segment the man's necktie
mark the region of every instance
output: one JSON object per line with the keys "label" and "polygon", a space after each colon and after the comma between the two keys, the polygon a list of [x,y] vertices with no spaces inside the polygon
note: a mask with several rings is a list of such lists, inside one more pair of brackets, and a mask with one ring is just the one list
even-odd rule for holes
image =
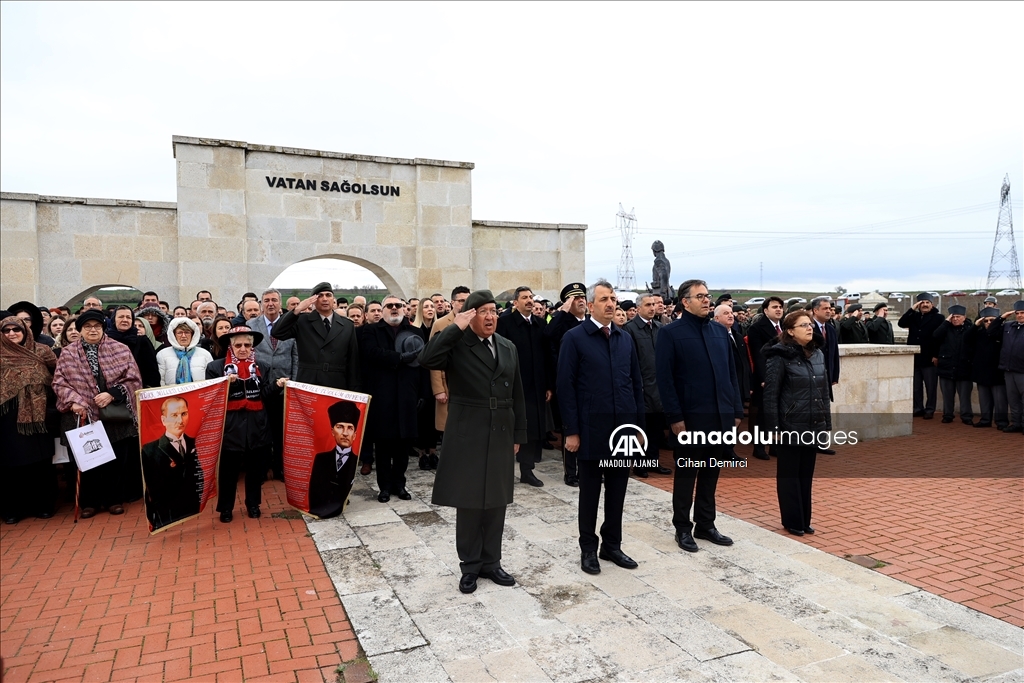
{"label": "man's necktie", "polygon": [[820,327],[823,338],[827,340],[827,338],[826,329],[824,325],[821,325]]}
{"label": "man's necktie", "polygon": [[329,333],[331,328],[331,323],[329,318],[323,318],[323,324],[326,332]]}
{"label": "man's necktie", "polygon": [[491,353],[492,357],[495,357],[495,351],[492,345],[490,337],[483,340],[483,343],[490,353]]}
{"label": "man's necktie", "polygon": [[610,338],[610,331],[609,327],[602,327],[601,329],[606,339]]}
{"label": "man's necktie", "polygon": [[273,323],[268,322],[267,326],[269,339],[273,350],[277,351],[276,350],[278,340],[272,336],[272,327]]}
{"label": "man's necktie", "polygon": [[776,323],[775,322],[774,327],[775,331],[777,336],[781,334],[781,330],[780,326]]}
{"label": "man's necktie", "polygon": [[648,321],[646,324],[646,327],[648,331],[653,331],[653,326],[652,321]]}

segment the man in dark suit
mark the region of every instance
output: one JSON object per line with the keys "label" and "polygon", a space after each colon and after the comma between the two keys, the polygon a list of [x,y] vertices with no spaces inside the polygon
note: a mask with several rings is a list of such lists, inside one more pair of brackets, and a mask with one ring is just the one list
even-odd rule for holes
{"label": "man in dark suit", "polygon": [[356,404],[346,400],[339,400],[328,407],[328,414],[336,444],[335,448],[316,455],[311,469],[309,485],[309,512],[319,518],[328,518],[336,516],[342,512],[353,484],[356,469],[357,457],[352,450],[354,437],[359,424],[360,412]]}
{"label": "man in dark suit", "polygon": [[199,465],[194,439],[184,434],[189,421],[188,402],[182,397],[172,397],[165,400],[161,406],[161,421],[165,428],[165,434],[158,439],[144,445],[141,452],[145,489],[146,513],[153,530],[199,513],[204,486],[203,472]]}
{"label": "man in dark suit", "polygon": [[[618,467],[609,445],[615,433],[628,433],[625,424],[644,429],[645,408],[643,379],[636,350],[630,336],[612,324],[617,302],[614,290],[606,280],[599,280],[586,291],[591,318],[564,334],[558,360],[557,386],[560,397],[564,427],[565,449],[576,456],[579,475],[579,541],[581,552],[581,567],[585,573],[598,574],[602,570],[598,558],[610,561],[623,568],[632,569],[639,565],[621,550],[623,505],[631,468],[629,463]],[[599,553],[598,537],[595,532],[602,481],[604,485],[605,512]]]}
{"label": "man in dark suit", "polygon": [[389,294],[383,301],[383,319],[377,323],[364,325],[360,330],[363,357],[367,370],[367,388],[373,399],[374,410],[368,416],[368,433],[373,442],[379,491],[378,502],[387,503],[392,494],[403,500],[411,500],[411,495],[406,489],[406,473],[410,454],[418,433],[417,407],[425,380],[422,367],[415,365],[421,346],[415,350],[399,351],[396,347],[396,340],[403,334],[415,334],[415,330],[404,315],[404,302],[399,298]]}
{"label": "man in dark suit", "polygon": [[888,308],[887,304],[883,302],[875,305],[873,311],[873,315],[865,324],[868,334],[870,343],[877,344],[885,344],[890,345],[894,344],[894,335],[891,323],[887,320]]}
{"label": "man in dark suit", "polygon": [[[650,442],[647,453],[653,458],[657,457],[662,446],[665,426],[661,402],[657,385],[655,348],[658,333],[664,324],[656,318],[656,294],[641,294],[635,316],[621,328],[628,333],[633,340],[637,353],[643,380],[645,413],[645,431]],[[634,475],[643,478],[648,478],[648,467],[634,467]],[[659,465],[654,470],[659,474],[671,474],[673,470]]]}
{"label": "man in dark suit", "polygon": [[334,295],[330,283],[324,282],[317,285],[313,290],[312,296],[301,302],[295,311],[286,311],[274,326],[271,335],[279,340],[295,339],[298,350],[298,371],[295,379],[300,382],[347,390],[358,391],[360,386],[359,351],[355,325],[352,321],[336,314]]}
{"label": "man in dark suit", "polygon": [[553,369],[544,339],[545,320],[533,314],[533,292],[529,287],[520,286],[515,291],[512,309],[500,316],[497,325],[497,333],[514,344],[518,353],[526,404],[528,439],[520,448],[517,456],[520,466],[520,481],[540,488],[544,483],[533,474],[535,462],[540,460],[546,431],[546,404],[552,396],[553,379]]}
{"label": "man in dark suit", "polygon": [[[711,301],[706,284],[700,280],[687,280],[679,286],[680,301],[685,307],[681,317],[661,331],[657,351],[658,384],[667,421],[677,438],[676,469],[673,491],[673,522],[678,546],[689,553],[699,550],[694,537],[724,546],[732,545],[733,541],[715,528],[716,511],[715,500],[719,469],[712,461],[724,460],[726,445],[709,443],[708,433],[730,431],[741,422],[744,412],[738,384],[734,357],[726,328],[710,320]],[[683,445],[681,438],[692,437],[691,445]],[[693,508],[693,523],[690,519],[691,504]]]}
{"label": "man in dark suit", "polygon": [[[257,361],[261,367],[261,373],[265,381],[275,384],[279,378],[296,379],[298,368],[298,350],[294,339],[279,341],[270,334],[281,317],[281,294],[277,289],[269,288],[262,293],[262,314],[248,320],[245,324],[251,329],[261,334],[263,339],[255,349]],[[264,400],[274,446],[271,461],[271,468],[276,479],[283,482],[283,418],[284,412],[283,393],[274,393]]]}
{"label": "man in dark suit", "polygon": [[[766,299],[762,306],[761,315],[749,327],[747,333],[747,346],[753,362],[753,370],[751,374],[751,384],[752,390],[748,427],[751,431],[756,426],[765,431],[765,425],[762,418],[763,390],[765,359],[761,352],[766,345],[775,341],[781,333],[780,323],[784,313],[784,302],[780,297],[772,296]],[[753,454],[757,459],[768,460],[769,456],[762,444],[755,444]]]}
{"label": "man in dark suit", "polygon": [[[552,316],[545,330],[545,336],[553,366],[557,368],[557,361],[564,335],[582,323],[586,318],[586,288],[583,283],[575,282],[564,286],[560,294],[562,305]],[[565,449],[564,444],[564,421],[562,417],[556,387],[551,405],[555,427],[562,432],[563,438],[562,452],[565,484],[574,487],[579,486],[576,454]]]}
{"label": "man in dark suit", "polygon": [[449,394],[449,414],[442,444],[442,452],[434,482],[432,504],[456,507],[456,545],[462,573],[458,589],[465,594],[476,591],[478,577],[487,578],[502,586],[513,586],[516,580],[501,568],[501,541],[507,505],[513,501],[515,454],[527,439],[526,407],[516,346],[495,333],[498,317],[496,303],[490,290],[479,290],[469,295],[462,310],[454,318],[452,324],[431,338],[419,357],[419,363],[428,369],[444,370]]}
{"label": "man in dark suit", "polygon": [[[832,322],[834,311],[831,298],[826,296],[812,299],[809,305],[813,320],[813,339],[815,343],[823,352],[826,370],[829,381],[829,399],[834,400],[833,387],[839,382],[840,374],[840,357],[839,353],[840,333]],[[828,455],[835,455],[835,449],[825,448],[819,445],[816,452]]]}
{"label": "man in dark suit", "polygon": [[913,401],[913,416],[931,420],[936,409],[938,377],[938,342],[933,338],[933,334],[946,318],[935,308],[932,296],[925,291],[917,295],[915,303],[898,321],[898,326],[908,330],[907,345],[920,345],[920,351],[914,356]]}

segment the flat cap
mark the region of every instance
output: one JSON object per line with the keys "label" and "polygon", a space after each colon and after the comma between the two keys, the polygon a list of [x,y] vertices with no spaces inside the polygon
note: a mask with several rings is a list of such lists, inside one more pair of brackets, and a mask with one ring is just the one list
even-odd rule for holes
{"label": "flat cap", "polygon": [[878,313],[876,312],[883,308],[888,308],[888,304],[884,302],[880,302],[875,305],[873,309],[873,312]]}
{"label": "flat cap", "polygon": [[560,297],[561,301],[564,302],[569,298],[575,296],[586,296],[586,286],[582,283],[576,282],[578,283],[571,283],[567,285],[561,290]]}
{"label": "flat cap", "polygon": [[1014,308],[1012,309],[1016,312],[1017,311],[1024,311],[1024,300],[1019,300],[1014,303]]}
{"label": "flat cap", "polygon": [[950,315],[966,315],[967,310],[965,306],[961,305],[953,305],[949,307],[948,311]]}
{"label": "flat cap", "polygon": [[493,304],[497,305],[495,298],[490,290],[478,290],[471,293],[464,304],[463,310],[475,309],[488,304]]}
{"label": "flat cap", "polygon": [[864,309],[863,308],[862,304],[858,303],[852,303],[845,308],[846,312],[853,312]]}
{"label": "flat cap", "polygon": [[314,287],[311,293],[312,296],[315,296],[321,293],[326,292],[331,292],[333,295],[333,288],[329,282],[321,282]]}
{"label": "flat cap", "polygon": [[1000,312],[998,308],[992,307],[987,307],[982,309],[979,315],[983,318],[988,317],[1000,317]]}
{"label": "flat cap", "polygon": [[933,297],[927,292],[921,292],[915,297],[915,301],[922,301],[926,300],[934,303]]}

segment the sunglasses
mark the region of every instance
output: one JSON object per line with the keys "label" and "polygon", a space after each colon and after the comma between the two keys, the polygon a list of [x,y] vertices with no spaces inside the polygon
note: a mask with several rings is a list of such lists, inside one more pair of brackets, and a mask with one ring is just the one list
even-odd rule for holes
{"label": "sunglasses", "polygon": [[398,303],[387,303],[389,304],[384,304],[383,308],[394,309],[399,309],[404,307],[404,304]]}
{"label": "sunglasses", "polygon": [[17,327],[11,326],[3,328],[0,332],[4,334],[9,334],[15,332],[23,332],[23,330]]}

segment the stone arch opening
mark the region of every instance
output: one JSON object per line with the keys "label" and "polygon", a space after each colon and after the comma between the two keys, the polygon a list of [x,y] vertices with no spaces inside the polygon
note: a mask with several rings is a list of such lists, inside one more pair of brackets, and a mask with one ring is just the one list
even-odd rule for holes
{"label": "stone arch opening", "polygon": [[[390,293],[406,298],[407,290],[412,290],[412,286],[408,284],[403,285],[396,276],[380,265],[366,259],[346,254],[322,254],[299,260],[282,270],[273,280],[274,286],[278,286],[283,275],[293,266],[314,261],[339,261],[361,267],[377,278],[385,289]],[[311,276],[311,281],[305,284],[311,287],[324,278],[317,280]],[[409,291],[409,295],[413,297],[416,293]],[[358,283],[361,285],[374,283]]]}
{"label": "stone arch opening", "polygon": [[68,307],[75,311],[80,307],[86,297],[93,296],[98,296],[105,306],[112,304],[127,304],[134,305],[141,301],[144,290],[140,289],[134,285],[129,285],[117,282],[93,285],[83,290],[63,303],[63,305]]}

